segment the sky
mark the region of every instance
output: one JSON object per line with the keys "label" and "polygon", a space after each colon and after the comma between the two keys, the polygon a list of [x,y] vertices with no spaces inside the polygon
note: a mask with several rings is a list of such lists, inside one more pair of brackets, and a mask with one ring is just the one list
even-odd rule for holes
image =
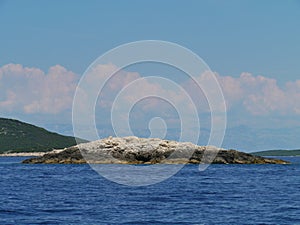
{"label": "sky", "polygon": [[[189,49],[201,57],[216,75],[224,93],[227,109],[228,127],[241,126],[272,128],[300,127],[300,45],[300,0],[272,1],[244,0],[175,1],[160,1],[156,0],[146,1],[131,0],[123,1],[76,1],[64,0],[28,1],[14,0],[10,1],[0,0],[0,116],[18,119],[46,127],[57,127],[57,132],[65,132],[58,125],[71,124],[72,105],[75,89],[83,73],[95,59],[109,50],[125,43],[142,40],[162,40],[176,43]],[[112,93],[124,84],[136,78],[164,73],[166,77],[175,79],[181,75],[170,69],[148,65],[133,66],[122,72],[107,87],[108,93]],[[140,124],[159,113],[141,106],[144,117],[140,120]],[[161,108],[162,103],[156,100],[154,106],[159,109],[168,111],[168,118],[177,117],[174,109]],[[103,108],[104,114],[99,113],[103,123],[108,122],[109,117],[100,101],[99,111]],[[145,83],[135,93],[140,93],[149,88],[153,88],[152,84]],[[189,90],[193,90],[192,85],[184,80],[177,81]],[[203,116],[204,126],[209,126],[209,117]],[[115,65],[106,65],[105,69],[110,71]],[[138,115],[141,111],[133,110]],[[205,75],[199,75],[200,80]],[[198,92],[190,93],[195,96]],[[148,102],[143,105],[152,105]],[[204,110],[202,114],[208,113]]]}

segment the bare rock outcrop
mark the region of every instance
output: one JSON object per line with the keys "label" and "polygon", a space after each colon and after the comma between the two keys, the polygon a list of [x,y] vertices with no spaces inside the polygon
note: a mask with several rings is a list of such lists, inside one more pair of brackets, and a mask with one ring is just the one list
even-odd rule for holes
{"label": "bare rock outcrop", "polygon": [[203,163],[210,163],[213,159],[212,163],[225,164],[287,164],[288,162],[282,160],[266,158],[245,153],[234,150],[230,150],[218,149],[214,147],[200,146],[187,142],[179,142],[167,140],[163,140],[156,138],[120,137],[111,137],[83,144],[81,144],[67,148],[61,151],[51,152],[39,157],[32,158],[24,160],[23,163],[30,163],[34,164],[39,163],[79,164],[84,163],[100,163],[107,164],[111,163],[128,164],[150,164],[163,163],[167,164],[190,163],[196,164]]}

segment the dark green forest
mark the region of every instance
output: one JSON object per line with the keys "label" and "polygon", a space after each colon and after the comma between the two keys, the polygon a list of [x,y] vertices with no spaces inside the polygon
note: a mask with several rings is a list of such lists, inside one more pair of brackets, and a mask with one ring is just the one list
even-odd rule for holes
{"label": "dark green forest", "polygon": [[[54,149],[59,149],[76,145],[75,137],[61,135],[57,133],[51,132],[39,127],[13,119],[0,118],[0,153],[9,152],[41,152],[50,151]],[[84,142],[84,140],[80,140],[80,142]]]}

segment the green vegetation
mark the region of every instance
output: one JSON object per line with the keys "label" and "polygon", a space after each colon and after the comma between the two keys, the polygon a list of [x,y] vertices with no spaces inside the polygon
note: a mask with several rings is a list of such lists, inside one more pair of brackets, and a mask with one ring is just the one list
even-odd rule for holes
{"label": "green vegetation", "polygon": [[257,156],[300,156],[300,150],[267,150],[269,151],[264,151],[250,153]]}
{"label": "green vegetation", "polygon": [[[50,132],[42,128],[16,120],[10,119],[0,118],[0,153],[9,152],[41,152],[50,151],[54,149],[59,149],[72,146],[76,144],[75,138],[70,136],[64,136],[56,133]],[[83,140],[78,140],[81,142],[86,142]]]}

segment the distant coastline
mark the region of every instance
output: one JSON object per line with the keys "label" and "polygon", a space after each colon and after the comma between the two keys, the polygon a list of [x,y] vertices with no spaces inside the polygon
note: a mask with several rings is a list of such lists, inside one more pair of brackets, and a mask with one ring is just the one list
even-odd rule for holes
{"label": "distant coastline", "polygon": [[250,153],[250,154],[258,156],[300,156],[300,150],[267,150],[265,151],[254,152]]}
{"label": "distant coastline", "polygon": [[31,157],[40,157],[46,155],[44,154],[53,153],[58,153],[64,150],[65,149],[56,149],[58,150],[54,150],[46,152],[22,152],[6,153],[2,153],[1,152],[0,157],[28,157],[26,156]]}
{"label": "distant coastline", "polygon": [[0,157],[19,157],[34,156],[32,157],[36,156],[39,157],[37,156],[42,156],[46,153],[44,152],[19,152],[17,153],[4,153],[0,154]]}

